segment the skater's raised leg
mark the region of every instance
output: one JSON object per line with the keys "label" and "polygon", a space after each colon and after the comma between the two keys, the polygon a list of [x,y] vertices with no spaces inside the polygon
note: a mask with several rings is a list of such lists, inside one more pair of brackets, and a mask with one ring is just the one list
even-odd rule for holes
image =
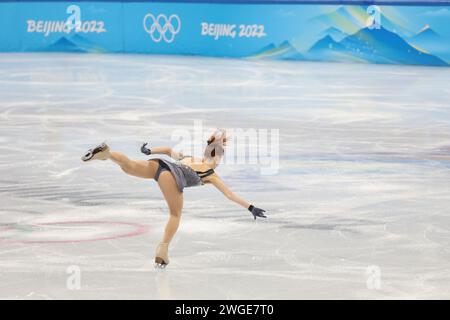
{"label": "skater's raised leg", "polygon": [[143,178],[149,179],[153,179],[157,170],[159,165],[157,161],[153,160],[148,161],[146,160],[131,160],[123,154],[119,152],[112,152],[109,159],[119,165],[124,172],[130,175]]}
{"label": "skater's raised leg", "polygon": [[143,160],[131,160],[123,154],[119,152],[112,152],[106,144],[102,142],[102,144],[92,149],[88,150],[82,158],[83,161],[100,160],[110,160],[114,162],[119,165],[124,172],[130,175],[142,178],[150,179],[154,178],[156,171],[158,167],[158,162],[153,160],[149,161]]}

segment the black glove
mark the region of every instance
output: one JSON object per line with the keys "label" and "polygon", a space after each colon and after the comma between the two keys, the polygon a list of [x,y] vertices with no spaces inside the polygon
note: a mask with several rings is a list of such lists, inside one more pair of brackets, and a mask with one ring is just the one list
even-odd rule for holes
{"label": "black glove", "polygon": [[248,209],[252,214],[253,214],[255,221],[257,217],[263,218],[267,218],[264,214],[265,210],[255,207],[252,205],[250,205]]}
{"label": "black glove", "polygon": [[150,155],[151,153],[151,149],[146,147],[148,143],[144,143],[141,148],[141,152],[147,155]]}

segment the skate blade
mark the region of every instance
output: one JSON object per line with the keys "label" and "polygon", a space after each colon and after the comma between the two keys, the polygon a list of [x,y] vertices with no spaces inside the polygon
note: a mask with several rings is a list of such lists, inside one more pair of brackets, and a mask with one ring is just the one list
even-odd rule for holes
{"label": "skate blade", "polygon": [[165,262],[164,259],[160,258],[161,257],[156,257],[155,260],[155,268],[161,269],[165,269],[168,264],[168,263]]}
{"label": "skate blade", "polygon": [[81,160],[85,162],[86,162],[90,160],[91,160],[94,155],[91,149],[90,149],[86,154],[81,157]]}
{"label": "skate blade", "polygon": [[106,159],[99,157],[101,153],[105,151],[108,147],[106,143],[107,142],[104,142],[92,149],[89,149],[81,158],[82,161],[86,162],[92,160],[106,160]]}
{"label": "skate blade", "polygon": [[166,268],[167,264],[163,263],[155,263],[155,269],[164,269]]}

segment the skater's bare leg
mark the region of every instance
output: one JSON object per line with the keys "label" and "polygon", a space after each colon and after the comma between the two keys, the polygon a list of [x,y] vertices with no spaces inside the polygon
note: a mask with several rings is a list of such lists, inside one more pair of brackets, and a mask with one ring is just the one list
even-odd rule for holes
{"label": "skater's bare leg", "polygon": [[142,178],[153,179],[159,164],[153,160],[149,161],[143,160],[131,160],[123,154],[119,152],[110,152],[110,156],[109,159],[119,165],[124,172],[130,175]]}
{"label": "skater's bare leg", "polygon": [[98,160],[110,160],[114,162],[120,166],[125,173],[138,177],[143,178],[149,179],[153,179],[157,170],[159,165],[156,160],[144,161],[146,160],[131,160],[123,154],[119,152],[111,152],[109,146],[105,143],[103,143],[91,149],[90,149],[82,156],[81,160],[85,162],[89,161]]}
{"label": "skater's bare leg", "polygon": [[162,242],[169,243],[172,239],[178,228],[181,218],[182,211],[183,205],[183,195],[178,189],[175,179],[171,173],[167,171],[160,174],[158,183],[166,201],[168,205],[170,214],[169,219],[166,225],[164,236]]}
{"label": "skater's bare leg", "polygon": [[175,234],[178,229],[181,219],[183,204],[183,194],[179,191],[175,180],[173,176],[170,172],[164,171],[166,172],[162,172],[158,180],[158,183],[168,205],[170,214],[165,229],[162,241],[157,248],[156,253],[155,262],[159,263],[168,264],[168,247]]}

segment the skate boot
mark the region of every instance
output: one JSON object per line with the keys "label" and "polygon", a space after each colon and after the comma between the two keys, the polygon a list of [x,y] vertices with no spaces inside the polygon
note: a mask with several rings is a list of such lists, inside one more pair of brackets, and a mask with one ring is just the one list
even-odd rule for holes
{"label": "skate boot", "polygon": [[110,156],[110,151],[108,145],[105,143],[103,143],[92,149],[89,149],[86,153],[81,159],[86,162],[92,160],[107,160]]}
{"label": "skate boot", "polygon": [[161,242],[157,247],[155,255],[155,267],[160,268],[164,268],[169,264],[168,249],[169,244],[167,243],[163,243]]}

